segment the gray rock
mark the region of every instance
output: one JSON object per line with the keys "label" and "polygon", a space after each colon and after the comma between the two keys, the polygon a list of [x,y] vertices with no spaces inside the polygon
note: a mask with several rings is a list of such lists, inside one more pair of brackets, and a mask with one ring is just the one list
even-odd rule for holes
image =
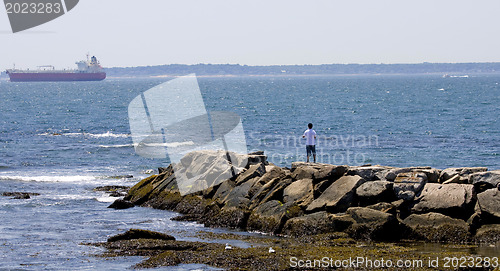
{"label": "gray rock", "polygon": [[356,189],[356,193],[358,197],[360,204],[364,206],[367,205],[374,204],[378,202],[388,202],[394,200],[393,183],[388,181],[373,181],[371,182],[366,182],[361,185]]}
{"label": "gray rock", "polygon": [[481,214],[481,218],[488,222],[495,223],[500,223],[500,192],[497,188],[493,188],[481,193],[477,194],[478,202],[477,206]]}
{"label": "gray rock", "polygon": [[427,182],[427,176],[425,173],[417,172],[408,172],[406,173],[399,173],[394,182],[395,182],[393,188],[395,194],[398,199],[402,199],[406,201],[411,201],[414,199],[415,195],[419,194]]}
{"label": "gray rock", "polygon": [[239,185],[249,180],[254,178],[263,176],[266,172],[266,168],[264,164],[260,163],[261,164],[252,165],[246,170],[240,174],[238,176],[235,181],[236,185]]}
{"label": "gray rock", "polygon": [[435,242],[467,242],[470,238],[468,223],[460,219],[455,219],[439,213],[432,213],[420,214],[413,214],[404,219],[402,223],[406,226],[407,230],[405,235],[410,238]]}
{"label": "gray rock", "polygon": [[[249,203],[249,199],[254,195],[252,194],[254,190],[252,188],[258,183],[259,179],[258,177],[255,178],[251,179],[240,185],[235,187],[222,199],[221,198],[221,203],[225,204],[226,203],[230,201],[234,203],[238,201],[241,201],[241,199],[248,199],[244,202],[247,204]],[[221,191],[221,195],[226,194]]]}
{"label": "gray rock", "polygon": [[458,218],[467,219],[473,212],[475,202],[474,199],[474,189],[473,185],[467,184],[445,184],[447,185],[432,183],[426,184],[421,193],[415,200],[416,203],[411,212],[418,213],[435,212]]}
{"label": "gray rock", "polygon": [[333,213],[346,211],[347,209],[355,204],[355,192],[358,187],[366,181],[359,176],[343,176],[332,184],[316,199],[307,207],[306,211],[310,213],[325,210],[329,211]]}
{"label": "gray rock", "polygon": [[438,182],[443,183],[453,177],[457,175],[466,180],[468,180],[470,174],[487,171],[487,167],[463,167],[461,168],[448,168],[442,171]]}
{"label": "gray rock", "polygon": [[301,179],[292,183],[284,189],[283,194],[283,199],[285,203],[292,203],[301,204],[306,198],[313,199],[313,179]]}
{"label": "gray rock", "polygon": [[478,193],[485,191],[485,190],[497,187],[500,185],[500,170],[495,171],[481,172],[469,175],[469,183],[471,183],[475,186],[478,191]]}
{"label": "gray rock", "polygon": [[376,165],[378,166],[367,166],[353,167],[349,167],[348,171],[347,171],[346,175],[355,176],[359,176],[368,181],[383,180],[384,177],[389,171],[395,169],[391,167],[380,166]]}
{"label": "gray rock", "polygon": [[297,180],[304,179],[313,179],[315,184],[319,182],[326,179],[331,179],[335,180],[343,176],[347,169],[347,166],[338,166],[326,164],[316,163],[292,162],[292,177]]}
{"label": "gray rock", "polygon": [[407,168],[393,168],[384,173],[384,174],[381,179],[381,180],[385,180],[393,182],[399,174],[403,173],[418,172],[426,174],[427,178],[428,178],[429,182],[436,182],[439,177],[440,171],[436,169],[434,169],[430,167],[409,167]]}
{"label": "gray rock", "polygon": [[348,231],[354,238],[376,240],[394,240],[399,239],[399,223],[394,215],[373,209],[361,207],[354,207],[348,209],[346,213],[350,215],[354,220],[355,222]]}
{"label": "gray rock", "polygon": [[282,234],[291,236],[295,237],[299,237],[307,235],[311,235],[328,233],[344,231],[348,228],[355,222],[350,215],[338,215],[330,214],[323,211],[289,219],[285,224],[282,231]]}

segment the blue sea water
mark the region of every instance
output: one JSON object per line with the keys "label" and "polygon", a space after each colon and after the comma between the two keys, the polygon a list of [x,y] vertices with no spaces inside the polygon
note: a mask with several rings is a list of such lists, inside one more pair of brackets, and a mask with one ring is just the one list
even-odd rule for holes
{"label": "blue sea water", "polygon": [[[142,208],[117,211],[106,208],[113,199],[91,189],[103,185],[133,185],[151,169],[168,165],[168,159],[146,159],[135,154],[128,122],[127,108],[132,99],[166,79],[150,79],[110,79],[100,82],[0,83],[0,192],[24,191],[42,194],[27,200],[15,200],[0,196],[0,269],[41,270],[97,269],[106,270],[123,270],[140,261],[137,257],[109,259],[92,257],[101,250],[80,243],[103,241],[109,236],[136,227],[174,233],[179,238],[190,238],[182,232],[208,230],[197,224],[170,221],[174,213]],[[434,75],[405,75],[398,76],[202,77],[198,80],[207,111],[233,111],[241,116],[249,151],[264,150],[272,163],[282,166],[290,166],[291,162],[305,160],[305,142],[300,137],[311,121],[318,135],[318,162],[355,165],[376,164],[395,166],[430,166],[440,168],[467,166],[485,166],[491,169],[500,169],[500,75],[479,75],[466,78],[444,78]],[[198,266],[187,266],[183,269],[206,268]],[[132,174],[134,178],[115,177]]]}

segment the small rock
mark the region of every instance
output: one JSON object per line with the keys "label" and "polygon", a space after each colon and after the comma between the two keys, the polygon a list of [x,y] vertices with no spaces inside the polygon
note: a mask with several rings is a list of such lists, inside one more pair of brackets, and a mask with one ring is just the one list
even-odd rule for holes
{"label": "small rock", "polygon": [[110,242],[114,242],[122,240],[143,239],[147,239],[168,240],[176,240],[173,236],[162,233],[150,231],[149,230],[137,229],[131,229],[127,231],[127,232],[110,237],[107,241]]}
{"label": "small rock", "polygon": [[108,206],[108,208],[119,209],[126,209],[134,207],[134,204],[132,202],[121,199],[116,199],[112,204]]}

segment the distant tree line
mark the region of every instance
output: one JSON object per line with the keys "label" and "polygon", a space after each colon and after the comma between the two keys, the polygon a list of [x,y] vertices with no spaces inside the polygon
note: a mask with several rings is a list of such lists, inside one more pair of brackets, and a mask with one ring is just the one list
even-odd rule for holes
{"label": "distant tree line", "polygon": [[[118,67],[106,68],[107,77],[139,77],[162,76],[170,76],[184,75],[192,73],[203,76],[204,75],[328,75],[363,74],[439,74],[461,75],[485,73],[500,73],[500,62],[484,63],[429,63],[425,62],[416,64],[334,64],[312,65],[284,65],[262,66],[253,66],[234,64],[200,64],[192,65],[176,64],[152,66],[128,67]],[[0,78],[6,78],[5,70],[0,74]]]}
{"label": "distant tree line", "polygon": [[334,64],[312,65],[286,65],[264,66],[253,66],[234,64],[202,64],[190,65],[176,64],[153,66],[149,66],[118,68],[119,67],[105,69],[109,77],[138,77],[151,76],[174,75],[184,75],[192,73],[199,75],[306,75],[326,75],[330,74],[334,75],[351,74],[424,74],[428,73],[459,74],[496,73],[500,73],[500,63],[421,63],[417,64]]}

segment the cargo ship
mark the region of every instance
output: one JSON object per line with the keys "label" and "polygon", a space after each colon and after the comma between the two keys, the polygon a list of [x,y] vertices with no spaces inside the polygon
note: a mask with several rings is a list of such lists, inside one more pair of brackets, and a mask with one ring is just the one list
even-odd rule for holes
{"label": "cargo ship", "polygon": [[9,75],[11,82],[29,82],[44,81],[48,82],[59,81],[100,81],[106,79],[106,74],[95,56],[92,56],[89,60],[87,55],[87,61],[84,60],[76,62],[78,68],[74,70],[57,70],[52,66],[39,66],[37,70],[31,70],[9,69],[5,72]]}

